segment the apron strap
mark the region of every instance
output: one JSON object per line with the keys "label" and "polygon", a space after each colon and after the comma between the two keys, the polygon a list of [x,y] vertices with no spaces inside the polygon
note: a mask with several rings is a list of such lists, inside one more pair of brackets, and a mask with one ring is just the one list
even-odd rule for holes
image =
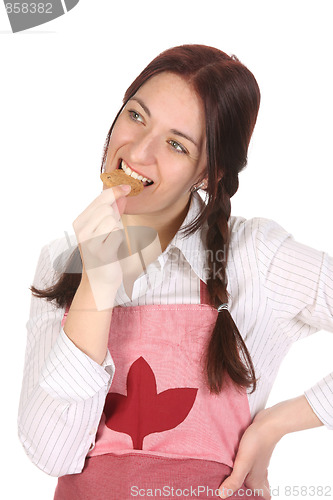
{"label": "apron strap", "polygon": [[207,288],[207,286],[200,278],[200,304],[204,304],[209,305],[209,296]]}

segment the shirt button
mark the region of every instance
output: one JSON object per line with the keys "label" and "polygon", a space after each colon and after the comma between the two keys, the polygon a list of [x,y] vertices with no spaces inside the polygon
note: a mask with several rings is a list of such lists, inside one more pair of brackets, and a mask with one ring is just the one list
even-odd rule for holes
{"label": "shirt button", "polygon": [[89,434],[92,435],[94,435],[96,432],[96,428],[92,428]]}

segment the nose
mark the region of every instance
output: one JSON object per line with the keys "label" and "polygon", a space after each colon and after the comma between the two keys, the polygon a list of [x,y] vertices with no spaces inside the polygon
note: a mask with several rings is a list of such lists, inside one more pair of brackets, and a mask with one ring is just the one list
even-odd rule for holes
{"label": "nose", "polygon": [[140,134],[140,137],[136,138],[130,145],[129,150],[129,161],[133,163],[133,164],[137,163],[149,165],[155,162],[157,152],[158,144],[157,138],[150,133],[146,133],[144,134]]}

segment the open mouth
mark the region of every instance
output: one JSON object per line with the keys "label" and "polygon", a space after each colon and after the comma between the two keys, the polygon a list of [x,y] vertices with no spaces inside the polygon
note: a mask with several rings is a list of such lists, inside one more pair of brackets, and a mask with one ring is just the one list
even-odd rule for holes
{"label": "open mouth", "polygon": [[126,163],[124,160],[120,160],[118,168],[119,169],[123,170],[125,174],[130,176],[131,177],[139,180],[143,183],[144,187],[146,187],[150,186],[155,183],[152,180],[142,176],[143,175],[138,174],[131,169]]}

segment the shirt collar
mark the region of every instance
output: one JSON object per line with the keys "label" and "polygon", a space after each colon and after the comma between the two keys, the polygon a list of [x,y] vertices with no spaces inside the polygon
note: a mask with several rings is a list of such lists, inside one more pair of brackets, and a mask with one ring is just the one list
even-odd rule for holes
{"label": "shirt collar", "polygon": [[195,219],[201,212],[205,205],[205,203],[201,197],[197,192],[193,192],[191,198],[190,207],[184,220],[180,228],[163,253],[165,262],[170,251],[174,248],[178,248],[199,278],[207,284],[207,279],[205,271],[206,261],[205,257],[206,249],[205,244],[206,234],[208,227],[207,222],[194,233],[187,237],[180,233],[180,230]]}

